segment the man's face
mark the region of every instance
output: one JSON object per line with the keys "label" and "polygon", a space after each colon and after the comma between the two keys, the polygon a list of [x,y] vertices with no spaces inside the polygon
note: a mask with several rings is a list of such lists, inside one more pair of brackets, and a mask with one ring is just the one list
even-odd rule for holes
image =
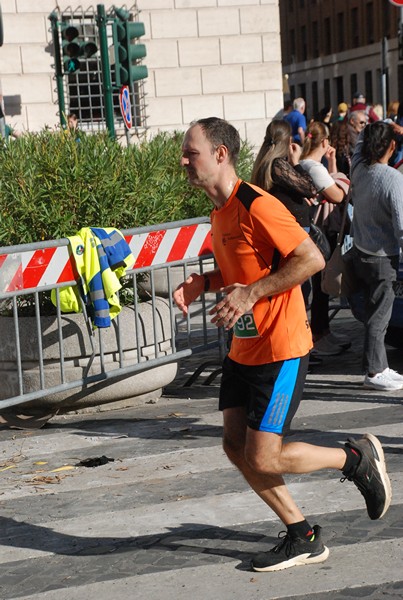
{"label": "man's face", "polygon": [[195,125],[186,132],[182,148],[181,166],[184,167],[187,173],[189,183],[196,187],[200,187],[204,189],[214,185],[216,179],[218,162],[217,159],[217,152],[206,138],[205,134],[200,125]]}
{"label": "man's face", "polygon": [[350,122],[354,130],[358,132],[359,133],[365,128],[367,121],[365,113],[361,112],[355,112],[351,118]]}

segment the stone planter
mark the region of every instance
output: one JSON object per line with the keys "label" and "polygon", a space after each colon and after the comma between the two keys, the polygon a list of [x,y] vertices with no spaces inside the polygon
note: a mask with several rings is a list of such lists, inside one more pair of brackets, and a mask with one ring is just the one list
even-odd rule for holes
{"label": "stone planter", "polygon": [[[114,408],[137,404],[160,396],[163,387],[173,380],[177,371],[177,363],[174,362],[149,369],[140,373],[126,375],[55,393],[19,406],[18,411],[23,407],[28,410],[40,407],[47,410],[57,409],[61,412],[114,403]],[[61,315],[64,358],[65,382],[72,382],[83,378],[92,350],[89,334],[82,314]],[[0,348],[0,400],[19,395],[17,363],[13,317],[0,317],[0,337],[2,341]],[[37,326],[33,317],[19,317],[19,324],[24,393],[40,390],[39,352]],[[41,317],[41,329],[45,383],[45,389],[61,384],[59,335],[57,317]],[[119,317],[120,327],[120,342],[125,368],[138,363],[135,314],[132,307],[124,307]],[[152,309],[151,302],[144,302],[138,305],[140,362],[154,358],[155,354]],[[172,353],[171,327],[169,306],[165,300],[156,297],[156,335],[159,357]],[[102,344],[104,355],[104,368],[106,372],[119,368],[118,328],[116,318],[109,329],[102,329]],[[101,372],[100,356],[96,356],[88,373],[90,377]],[[94,340],[97,352],[99,348],[99,334],[97,330]]]}

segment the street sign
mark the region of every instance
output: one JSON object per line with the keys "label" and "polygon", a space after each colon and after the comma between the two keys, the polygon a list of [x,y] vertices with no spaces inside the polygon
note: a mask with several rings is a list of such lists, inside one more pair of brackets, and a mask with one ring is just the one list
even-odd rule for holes
{"label": "street sign", "polygon": [[121,112],[123,119],[127,129],[131,129],[132,125],[132,118],[130,96],[129,86],[122,86],[120,90],[119,96],[119,100]]}
{"label": "street sign", "polygon": [[394,6],[403,7],[403,0],[389,0]]}

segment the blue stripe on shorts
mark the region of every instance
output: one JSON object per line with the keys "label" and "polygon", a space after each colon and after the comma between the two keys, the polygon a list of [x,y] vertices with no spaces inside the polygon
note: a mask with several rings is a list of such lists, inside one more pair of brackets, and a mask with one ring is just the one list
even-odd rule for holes
{"label": "blue stripe on shorts", "polygon": [[274,386],[271,398],[266,411],[260,425],[259,430],[262,431],[277,433],[282,433],[287,414],[295,388],[300,364],[300,358],[296,358],[285,361],[279,373]]}

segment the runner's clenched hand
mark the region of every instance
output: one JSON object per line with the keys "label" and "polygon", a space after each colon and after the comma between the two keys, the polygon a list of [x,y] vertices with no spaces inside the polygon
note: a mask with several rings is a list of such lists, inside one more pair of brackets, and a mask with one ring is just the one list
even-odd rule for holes
{"label": "runner's clenched hand", "polygon": [[225,294],[224,298],[212,309],[210,310],[209,314],[213,315],[211,322],[219,326],[223,326],[227,330],[233,327],[239,318],[245,313],[250,311],[254,304],[251,298],[250,287],[242,284],[237,283],[230,286],[224,287],[220,291]]}

